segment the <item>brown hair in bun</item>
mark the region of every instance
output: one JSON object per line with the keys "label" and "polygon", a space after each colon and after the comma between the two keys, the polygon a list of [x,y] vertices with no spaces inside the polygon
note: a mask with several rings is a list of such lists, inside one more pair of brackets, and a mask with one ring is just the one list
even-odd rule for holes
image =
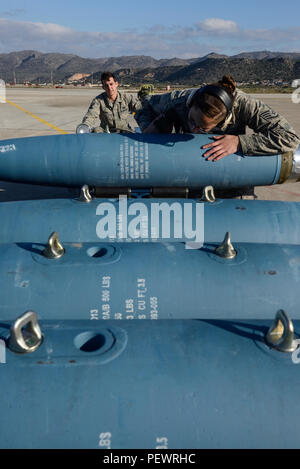
{"label": "brown hair in bun", "polygon": [[224,75],[222,79],[223,80],[218,81],[217,84],[218,85],[226,89],[227,92],[233,96],[233,94],[236,89],[236,83],[230,75]]}
{"label": "brown hair in bun", "polygon": [[[195,101],[194,99],[192,104],[201,109],[202,112],[207,116],[211,118],[215,118],[219,122],[225,119],[227,113],[227,109],[223,102],[219,98],[214,96],[207,93],[202,93],[195,97]],[[224,75],[221,81],[213,83],[213,85],[218,86],[224,88],[231,98],[233,103],[234,99],[234,93],[236,89],[236,83],[230,75]]]}

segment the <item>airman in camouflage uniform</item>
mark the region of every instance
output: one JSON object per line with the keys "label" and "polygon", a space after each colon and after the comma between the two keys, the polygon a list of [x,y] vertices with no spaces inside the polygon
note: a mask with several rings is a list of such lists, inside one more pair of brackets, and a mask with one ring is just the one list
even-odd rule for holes
{"label": "airman in camouflage uniform", "polygon": [[[103,86],[106,91],[95,97],[91,103],[87,112],[82,121],[83,124],[87,124],[95,133],[110,132],[134,132],[134,128],[131,123],[132,119],[131,113],[135,112],[141,108],[141,103],[139,99],[132,94],[122,93],[117,90],[118,83],[112,73],[107,72],[101,76]],[[109,78],[102,80],[103,75]],[[109,88],[111,85],[112,89]]]}
{"label": "airman in camouflage uniform", "polygon": [[[284,117],[281,116],[267,105],[261,101],[250,96],[237,89],[234,93],[234,100],[232,110],[227,119],[208,132],[215,135],[222,135],[226,134],[239,136],[240,148],[244,155],[264,155],[277,154],[296,150],[300,142],[300,138]],[[187,101],[190,95],[196,91],[195,88],[181,91],[175,91],[161,95],[154,95],[144,100],[142,110],[137,113],[136,119],[143,132],[152,122],[156,118],[161,114],[165,117],[163,127],[156,131],[167,133],[174,131],[191,133],[191,129],[188,118],[189,112]],[[251,135],[246,135],[246,128],[247,126],[255,132]]]}

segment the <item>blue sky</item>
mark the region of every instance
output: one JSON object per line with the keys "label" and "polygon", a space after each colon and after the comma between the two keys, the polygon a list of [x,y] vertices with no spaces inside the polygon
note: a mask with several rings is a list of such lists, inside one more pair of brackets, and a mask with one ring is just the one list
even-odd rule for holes
{"label": "blue sky", "polygon": [[235,0],[207,2],[192,0],[179,1],[163,0],[138,1],[134,0],[89,1],[77,0],[66,2],[55,0],[48,2],[36,1],[12,0],[8,2],[0,2],[0,54],[15,50],[32,49],[44,52],[60,52],[73,53],[87,57],[100,57],[126,55],[151,55],[156,58],[177,57],[198,57],[212,51],[232,55],[246,50],[300,51],[300,2],[288,0],[283,1],[255,0],[246,3]]}

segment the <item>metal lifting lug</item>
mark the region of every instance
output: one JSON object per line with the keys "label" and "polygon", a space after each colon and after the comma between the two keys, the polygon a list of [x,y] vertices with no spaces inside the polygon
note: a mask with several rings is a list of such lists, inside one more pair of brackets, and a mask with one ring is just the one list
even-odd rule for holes
{"label": "metal lifting lug", "polygon": [[81,187],[80,197],[79,195],[79,201],[81,202],[88,203],[92,201],[93,199],[93,197],[91,195],[89,188],[90,187],[86,184]]}
{"label": "metal lifting lug", "polygon": [[294,328],[293,323],[284,310],[279,310],[277,313],[273,324],[267,333],[265,338],[267,345],[276,350],[282,352],[291,352],[295,351],[298,346],[298,341],[295,340]]}
{"label": "metal lifting lug", "polygon": [[65,252],[65,250],[59,240],[57,232],[53,232],[50,236],[46,247],[43,252],[43,254],[46,258],[53,259],[57,259],[63,256]]}
{"label": "metal lifting lug", "polygon": [[21,354],[34,352],[41,345],[43,338],[36,313],[31,311],[27,311],[16,319],[10,330],[10,335],[8,343],[8,346],[10,350],[16,353],[21,353]]}
{"label": "metal lifting lug", "polygon": [[202,194],[201,201],[210,202],[210,203],[214,203],[216,199],[215,200],[214,187],[210,185],[205,187],[204,188]]}
{"label": "metal lifting lug", "polygon": [[215,249],[215,253],[220,257],[227,259],[232,259],[236,257],[237,253],[232,244],[231,245],[230,234],[231,233],[227,232],[223,241],[220,246],[219,246]]}

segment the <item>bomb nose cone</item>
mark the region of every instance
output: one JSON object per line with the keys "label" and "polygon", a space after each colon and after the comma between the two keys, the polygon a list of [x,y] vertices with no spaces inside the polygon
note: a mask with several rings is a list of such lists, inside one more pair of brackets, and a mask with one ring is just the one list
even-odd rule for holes
{"label": "bomb nose cone", "polygon": [[293,164],[291,176],[292,178],[296,178],[298,181],[300,178],[300,144],[298,148],[295,152],[293,156]]}
{"label": "bomb nose cone", "polygon": [[300,144],[297,149],[293,152],[288,152],[281,155],[282,159],[281,170],[279,178],[276,184],[281,184],[287,182],[296,182],[300,181]]}

